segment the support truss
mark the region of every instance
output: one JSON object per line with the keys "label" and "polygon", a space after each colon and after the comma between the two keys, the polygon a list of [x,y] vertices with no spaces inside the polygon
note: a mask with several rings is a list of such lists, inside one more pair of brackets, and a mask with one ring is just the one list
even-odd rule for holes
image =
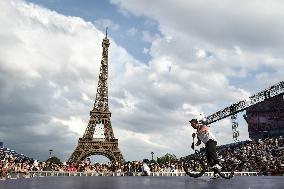
{"label": "support truss", "polygon": [[250,99],[243,100],[229,106],[213,114],[206,117],[205,118],[207,124],[210,124],[218,121],[238,113],[243,111],[247,108],[251,106],[256,104],[273,97],[282,93],[284,93],[284,81],[282,81],[277,84],[270,87],[250,97],[248,98]]}

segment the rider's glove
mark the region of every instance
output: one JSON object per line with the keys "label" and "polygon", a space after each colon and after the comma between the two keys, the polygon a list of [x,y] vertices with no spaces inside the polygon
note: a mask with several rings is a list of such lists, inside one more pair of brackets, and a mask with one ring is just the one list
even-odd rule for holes
{"label": "rider's glove", "polygon": [[196,133],[193,133],[192,136],[194,139],[196,135]]}
{"label": "rider's glove", "polygon": [[201,142],[199,139],[195,145],[198,146],[202,143]]}

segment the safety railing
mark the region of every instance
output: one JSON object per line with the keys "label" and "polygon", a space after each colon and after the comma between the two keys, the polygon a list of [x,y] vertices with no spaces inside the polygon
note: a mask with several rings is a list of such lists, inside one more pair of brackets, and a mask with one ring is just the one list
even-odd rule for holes
{"label": "safety railing", "polygon": [[[150,176],[187,176],[185,172],[152,172],[151,171]],[[234,176],[257,176],[259,175],[258,172],[235,172]],[[210,176],[210,177],[214,175],[214,172],[205,172],[203,176]],[[228,172],[222,172],[225,174],[231,174]]]}
{"label": "safety railing", "polygon": [[[12,172],[8,173],[6,178],[2,178],[5,179],[14,179],[23,178],[42,177],[61,177],[80,176],[78,177],[87,176],[143,176],[143,172],[70,172],[50,171],[29,171],[31,172],[23,173],[18,173]],[[187,176],[185,172],[151,172],[149,176]],[[260,174],[257,172],[235,172],[235,176],[257,176]],[[209,176],[209,177],[213,176],[213,172],[205,172],[203,176]]]}

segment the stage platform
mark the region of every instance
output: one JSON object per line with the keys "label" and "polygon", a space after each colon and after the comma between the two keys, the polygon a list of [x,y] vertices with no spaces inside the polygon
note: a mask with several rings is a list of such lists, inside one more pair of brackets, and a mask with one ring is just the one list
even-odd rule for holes
{"label": "stage platform", "polygon": [[231,189],[284,189],[284,176],[236,176],[229,180],[223,179],[217,179],[213,180],[208,177],[203,177],[195,179],[193,178],[182,176],[184,177],[139,177],[123,176],[121,177],[48,177],[28,178],[0,180],[0,189],[129,189],[177,189],[181,188],[208,189],[220,189],[224,188]]}

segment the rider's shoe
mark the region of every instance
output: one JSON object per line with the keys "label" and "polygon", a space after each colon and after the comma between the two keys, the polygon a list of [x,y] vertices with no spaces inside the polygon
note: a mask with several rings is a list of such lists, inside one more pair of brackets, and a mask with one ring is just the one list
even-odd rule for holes
{"label": "rider's shoe", "polygon": [[221,170],[222,168],[220,165],[216,164],[211,168]]}

